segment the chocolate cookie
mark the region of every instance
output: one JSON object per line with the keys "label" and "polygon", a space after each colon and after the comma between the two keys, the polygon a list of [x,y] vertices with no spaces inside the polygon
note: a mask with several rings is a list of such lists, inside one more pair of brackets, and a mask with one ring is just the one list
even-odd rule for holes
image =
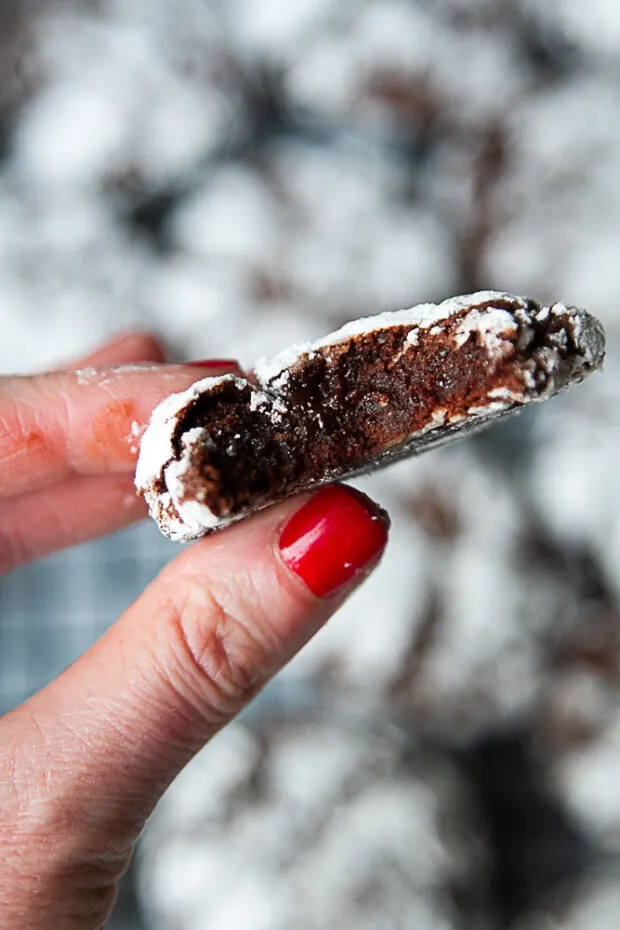
{"label": "chocolate cookie", "polygon": [[256,366],[253,376],[243,379],[230,375],[199,381],[186,392],[169,397],[155,411],[142,443],[135,482],[164,534],[177,541],[194,539],[295,493],[379,467],[473,431],[529,403],[545,400],[600,367],[604,356],[604,333],[599,323],[584,311],[558,304],[545,308],[531,300],[494,292],[483,292],[438,304],[427,304],[354,322],[314,344],[296,346]]}
{"label": "chocolate cookie", "polygon": [[473,792],[447,755],[408,744],[387,728],[365,720],[339,719],[333,711],[326,718],[301,714],[254,723],[253,729],[236,722],[226,728],[185,770],[154,815],[140,852],[140,896],[149,927],[182,930],[214,930],[240,928],[254,930],[317,930],[332,926],[344,930],[462,930],[483,925],[486,908],[485,868],[487,860],[484,826]]}

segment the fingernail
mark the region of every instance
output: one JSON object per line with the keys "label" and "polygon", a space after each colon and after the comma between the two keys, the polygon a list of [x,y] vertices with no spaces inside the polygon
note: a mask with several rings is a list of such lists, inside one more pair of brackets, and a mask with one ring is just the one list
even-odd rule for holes
{"label": "fingernail", "polygon": [[390,518],[374,502],[357,490],[339,485],[327,487],[319,491],[292,518],[283,530],[280,540],[281,555],[286,565],[299,576],[309,589],[318,597],[328,597],[348,583],[381,553],[387,542]]}
{"label": "fingernail", "polygon": [[215,370],[227,370],[227,371],[239,369],[239,364],[237,360],[223,359],[209,359],[205,360],[199,360],[186,362],[182,363],[189,367],[207,368]]}

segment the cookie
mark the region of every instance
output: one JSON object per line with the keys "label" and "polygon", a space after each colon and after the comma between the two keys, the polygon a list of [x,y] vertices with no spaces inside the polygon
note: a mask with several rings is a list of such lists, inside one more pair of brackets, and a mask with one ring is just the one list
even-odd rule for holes
{"label": "cookie", "polygon": [[584,311],[558,304],[546,308],[530,300],[496,292],[482,292],[437,304],[426,304],[357,321],[312,344],[297,346],[257,364],[253,376],[245,379],[231,375],[201,380],[185,392],[170,397],[156,409],[142,441],[135,482],[163,533],[173,540],[192,540],[293,494],[368,471],[467,434],[526,405],[546,399],[600,367],[604,356],[604,333],[599,323]]}
{"label": "cookie", "polygon": [[242,927],[251,930],[312,930],[335,926],[343,930],[407,930],[453,930],[479,926],[485,911],[486,850],[483,824],[470,787],[446,755],[407,746],[365,721],[338,721],[333,711],[327,719],[298,716],[256,725],[251,730],[236,722],[227,728],[186,768],[152,818],[139,855],[139,893],[149,926],[189,930]]}

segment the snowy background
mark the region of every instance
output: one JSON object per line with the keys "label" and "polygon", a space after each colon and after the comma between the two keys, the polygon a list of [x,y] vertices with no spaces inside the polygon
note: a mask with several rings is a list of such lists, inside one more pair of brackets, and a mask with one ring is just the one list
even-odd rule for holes
{"label": "snowy background", "polygon": [[[607,372],[549,405],[476,439],[397,466],[361,484],[393,514],[393,544],[379,571],[242,719],[205,750],[172,788],[149,826],[111,927],[126,930],[312,930],[329,926],[359,930],[597,930],[616,925],[620,907],[620,502],[616,457],[620,447],[620,11],[615,0],[251,0],[96,0],[59,3],[4,0],[0,13],[0,372],[32,372],[90,350],[104,337],[136,323],[162,334],[175,358],[238,357],[247,365],[296,341],[318,337],[351,318],[488,287],[578,304],[599,315],[608,330]],[[45,683],[93,641],[177,550],[146,525],[21,570],[0,582],[0,709],[8,709]]]}

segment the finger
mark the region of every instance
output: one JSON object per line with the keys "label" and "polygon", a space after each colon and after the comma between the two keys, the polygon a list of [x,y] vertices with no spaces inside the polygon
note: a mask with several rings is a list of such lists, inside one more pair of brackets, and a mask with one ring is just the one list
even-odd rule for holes
{"label": "finger", "polygon": [[146,516],[146,507],[142,499],[136,495],[132,475],[105,475],[101,476],[69,478],[53,487],[4,501],[0,507],[0,574],[12,570],[21,564],[44,556],[54,551],[111,533],[126,527]]}
{"label": "finger", "polygon": [[81,371],[59,372],[31,377],[11,377],[0,380],[0,497],[12,496],[52,485],[76,475],[99,475],[109,473],[128,473],[135,468],[139,438],[155,406],[166,396],[185,389],[200,378],[237,370],[235,363],[215,361],[189,365],[152,365],[105,368],[88,368]]}
{"label": "finger", "polygon": [[[12,846],[26,843],[40,851],[41,863],[36,861],[38,892],[51,909],[45,912],[50,926],[55,925],[52,886],[59,883],[70,901],[77,882],[94,882],[103,901],[116,872],[124,866],[129,848],[164,789],[198,749],[257,693],[267,680],[305,644],[377,562],[387,541],[387,519],[368,499],[358,493],[338,487],[322,489],[309,499],[289,501],[195,544],[169,566],[100,642],[45,690],[2,721],[0,769],[9,767],[16,806],[20,797],[27,798],[17,837],[5,828],[4,834],[13,837],[0,862],[20,862]],[[23,888],[24,909],[28,903],[28,884],[12,873],[6,886]]]}
{"label": "finger", "polygon": [[145,362],[164,363],[166,360],[164,347],[157,337],[147,331],[129,330],[115,336],[91,353],[69,364],[62,365],[61,370],[70,370]]}

